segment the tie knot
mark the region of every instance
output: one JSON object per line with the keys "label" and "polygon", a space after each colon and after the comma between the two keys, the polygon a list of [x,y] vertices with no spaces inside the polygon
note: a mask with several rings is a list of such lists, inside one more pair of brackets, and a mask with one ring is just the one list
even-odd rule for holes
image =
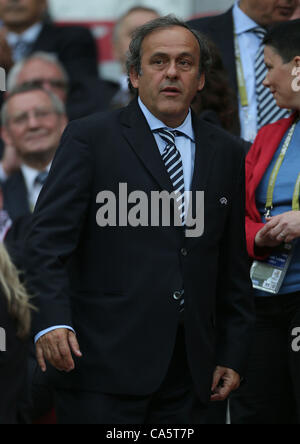
{"label": "tie knot", "polygon": [[251,30],[251,32],[255,34],[261,41],[263,41],[267,33],[267,30],[261,27],[257,27]]}
{"label": "tie knot", "polygon": [[48,172],[46,171],[42,171],[44,172],[41,172],[36,176],[34,184],[35,183],[36,185],[40,185],[42,186],[44,185],[46,181],[48,176]]}
{"label": "tie knot", "polygon": [[175,144],[175,138],[178,137],[182,136],[187,137],[184,133],[181,132],[176,130],[171,130],[173,131],[164,128],[153,131],[156,133],[168,144],[174,146]]}

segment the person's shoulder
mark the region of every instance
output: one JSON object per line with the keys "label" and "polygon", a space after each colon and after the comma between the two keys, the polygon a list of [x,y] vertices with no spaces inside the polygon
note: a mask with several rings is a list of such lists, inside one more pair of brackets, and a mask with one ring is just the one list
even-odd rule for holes
{"label": "person's shoulder", "polygon": [[83,117],[79,119],[73,120],[69,123],[67,129],[72,133],[76,134],[76,133],[91,135],[105,132],[111,129],[116,130],[116,128],[119,124],[120,116],[124,109],[121,109],[105,111],[94,113],[90,115]]}
{"label": "person's shoulder", "polygon": [[220,26],[225,22],[232,19],[232,7],[230,10],[224,13],[210,16],[202,17],[195,19],[189,20],[188,24],[190,27],[200,31],[204,31],[212,27],[213,26]]}
{"label": "person's shoulder", "polygon": [[43,33],[53,36],[57,38],[62,38],[67,39],[71,41],[76,41],[80,42],[83,38],[91,38],[92,34],[89,28],[83,26],[75,25],[62,25],[55,23],[45,23],[43,26]]}
{"label": "person's shoulder", "polygon": [[227,154],[231,152],[234,155],[244,156],[246,149],[246,142],[242,139],[230,133],[221,127],[202,119],[198,119],[195,123],[199,125],[200,134],[205,129],[206,133],[212,138],[214,142],[214,147],[221,152],[225,150]]}

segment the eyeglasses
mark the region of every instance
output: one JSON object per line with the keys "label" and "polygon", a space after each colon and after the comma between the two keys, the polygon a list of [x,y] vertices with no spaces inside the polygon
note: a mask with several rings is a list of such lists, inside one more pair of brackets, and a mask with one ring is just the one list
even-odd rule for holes
{"label": "eyeglasses", "polygon": [[22,85],[35,88],[42,88],[46,85],[49,84],[52,88],[66,90],[68,89],[68,85],[65,81],[58,79],[36,79],[31,81],[25,82]]}
{"label": "eyeglasses", "polygon": [[57,112],[52,109],[44,109],[40,108],[42,109],[36,109],[29,112],[26,112],[18,114],[14,116],[10,116],[8,119],[8,122],[16,126],[24,126],[28,124],[31,115],[33,115],[35,119],[39,121],[40,122],[47,120],[50,116],[57,115]]}

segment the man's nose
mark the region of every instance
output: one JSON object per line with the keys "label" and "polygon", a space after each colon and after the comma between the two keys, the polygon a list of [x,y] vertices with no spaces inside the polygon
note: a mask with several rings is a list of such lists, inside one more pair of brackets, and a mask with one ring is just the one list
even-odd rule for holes
{"label": "man's nose", "polygon": [[166,73],[168,78],[176,78],[178,75],[178,68],[176,62],[174,61],[175,62],[170,62],[169,67],[168,65],[167,73]]}
{"label": "man's nose", "polygon": [[32,112],[30,113],[28,113],[28,127],[32,129],[34,129],[40,126],[39,123],[39,119],[37,118],[36,113]]}

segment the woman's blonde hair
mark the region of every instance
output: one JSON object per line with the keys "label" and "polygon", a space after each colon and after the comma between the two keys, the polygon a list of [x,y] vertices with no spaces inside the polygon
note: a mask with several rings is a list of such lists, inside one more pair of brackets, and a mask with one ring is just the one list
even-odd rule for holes
{"label": "woman's blonde hair", "polygon": [[30,299],[24,286],[20,280],[18,271],[12,262],[6,249],[3,244],[0,243],[0,286],[3,293],[7,300],[9,313],[16,322],[17,326],[17,335],[20,339],[24,339],[29,335],[31,326],[31,310],[35,308],[30,304],[29,299]]}

